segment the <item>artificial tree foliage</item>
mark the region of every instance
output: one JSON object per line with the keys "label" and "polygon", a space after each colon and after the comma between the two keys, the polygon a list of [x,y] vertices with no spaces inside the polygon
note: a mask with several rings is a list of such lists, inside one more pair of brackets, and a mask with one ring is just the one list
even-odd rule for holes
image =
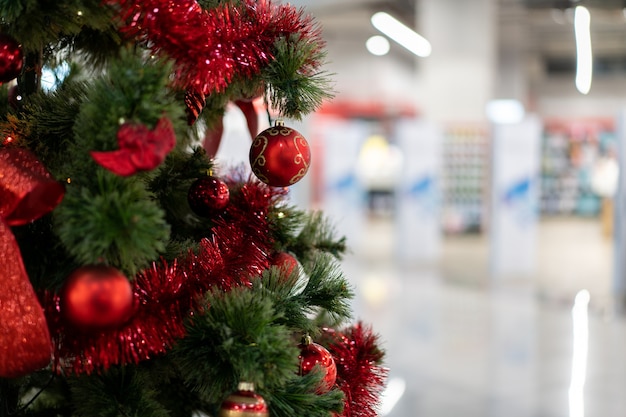
{"label": "artificial tree foliage", "polygon": [[[27,340],[10,340],[10,333],[0,334],[0,365],[11,365],[11,355],[26,351],[24,368],[0,377],[0,416],[218,416],[223,402],[243,381],[253,383],[268,405],[270,416],[375,416],[386,373],[377,337],[369,327],[353,321],[350,302],[355,292],[339,268],[347,245],[323,214],[295,207],[289,200],[289,191],[259,182],[246,167],[224,167],[202,148],[204,135],[216,127],[230,102],[257,99],[271,118],[302,119],[332,97],[330,78],[323,68],[325,53],[320,27],[303,10],[265,0],[204,1],[186,0],[0,0],[0,33],[19,41],[24,64],[16,79],[0,86],[0,227],[0,246],[20,249],[15,256],[1,255],[0,280],[6,292],[22,262],[43,314],[50,341],[49,364],[29,369]],[[68,277],[86,266],[114,267],[126,276],[133,300],[121,322],[102,327],[77,326],[68,312]],[[24,200],[21,172],[39,164],[47,170],[43,180],[64,184],[63,196],[29,221],[14,225],[2,205],[16,188]],[[320,390],[324,368],[303,375],[299,370],[299,341],[306,334],[323,341],[337,363],[338,378],[331,390]],[[214,175],[229,187],[229,206],[207,217],[196,214],[187,202],[189,188],[197,178]],[[10,309],[26,294],[0,296],[0,330],[21,328],[20,318]],[[284,252],[298,259],[298,268],[291,270],[273,261]],[[101,162],[99,155],[126,166],[124,173]],[[42,84],[43,73],[54,74],[54,86]],[[20,166],[22,150],[32,158]]]}

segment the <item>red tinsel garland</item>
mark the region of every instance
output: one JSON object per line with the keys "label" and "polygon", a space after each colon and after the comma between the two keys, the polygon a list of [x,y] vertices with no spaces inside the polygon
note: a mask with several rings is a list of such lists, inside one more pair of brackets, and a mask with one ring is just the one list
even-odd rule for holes
{"label": "red tinsel garland", "polygon": [[184,321],[199,308],[200,297],[209,289],[216,287],[226,291],[234,286],[250,284],[250,278],[268,268],[272,247],[267,218],[268,211],[285,192],[279,189],[271,189],[257,181],[249,180],[237,185],[229,180],[230,187],[236,191],[232,193],[229,207],[213,229],[210,237],[201,241],[197,253],[190,253],[168,264],[165,260],[153,263],[151,267],[138,274],[133,284],[136,306],[132,319],[121,328],[91,333],[75,329],[64,319],[60,309],[60,300],[57,294],[48,294],[44,301],[48,325],[53,339],[55,369],[87,374],[117,364],[137,363],[163,353],[171,347],[175,340],[185,335]]}
{"label": "red tinsel garland", "polygon": [[[268,0],[243,0],[240,6],[224,4],[210,10],[205,10],[194,0],[105,0],[106,4],[116,6],[123,23],[122,31],[128,35],[146,42],[155,54],[169,56],[175,60],[175,80],[180,88],[194,90],[206,95],[224,90],[234,77],[251,78],[259,73],[260,69],[272,59],[272,48],[277,38],[294,34],[322,45],[319,28],[314,25],[312,19],[290,5],[274,5]],[[309,73],[321,63],[308,62],[302,72]]]}
{"label": "red tinsel garland", "polygon": [[388,369],[380,365],[385,354],[379,346],[378,336],[373,333],[372,329],[360,322],[342,332],[328,331],[326,335],[330,337],[328,349],[334,357],[337,368],[337,385],[345,394],[344,410],[340,417],[376,417],[381,395],[387,378]]}

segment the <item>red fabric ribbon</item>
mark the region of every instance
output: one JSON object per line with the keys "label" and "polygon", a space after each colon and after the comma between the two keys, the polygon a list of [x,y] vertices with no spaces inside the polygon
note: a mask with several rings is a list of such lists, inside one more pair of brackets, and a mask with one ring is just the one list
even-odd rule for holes
{"label": "red fabric ribbon", "polygon": [[38,301],[25,270],[19,248],[10,227],[27,224],[52,210],[63,198],[64,188],[59,182],[55,181],[33,154],[22,148],[0,148],[0,285],[2,289],[0,293],[0,377],[11,378],[22,376],[48,365],[51,358],[52,346],[43,310]]}
{"label": "red fabric ribbon", "polygon": [[153,130],[148,129],[145,125],[126,123],[119,128],[117,135],[119,150],[104,152],[91,151],[91,155],[98,164],[120,176],[129,176],[141,171],[152,170],[162,163],[169,152],[174,148],[176,141],[175,133],[171,121],[166,117],[162,117]]}
{"label": "red fabric ribbon", "polygon": [[[223,118],[220,118],[211,130],[207,130],[203,143],[203,147],[210,158],[214,158],[216,155],[220,145],[224,130]],[[258,134],[258,116],[252,100],[237,100],[233,102],[242,112],[246,120],[246,122],[252,141]]]}

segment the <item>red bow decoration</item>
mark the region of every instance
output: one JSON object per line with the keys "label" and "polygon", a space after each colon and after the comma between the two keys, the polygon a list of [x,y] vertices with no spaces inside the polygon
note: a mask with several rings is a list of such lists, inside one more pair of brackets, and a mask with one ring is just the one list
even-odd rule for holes
{"label": "red bow decoration", "polygon": [[19,248],[10,227],[27,224],[52,210],[62,200],[65,190],[61,184],[55,181],[33,154],[22,148],[0,148],[0,284],[3,288],[0,292],[0,378],[12,378],[24,375],[48,365],[50,361],[52,348],[48,329],[44,314],[26,273]]}
{"label": "red bow decoration", "polygon": [[122,176],[129,176],[141,171],[152,170],[162,163],[169,152],[174,148],[176,141],[175,133],[170,120],[166,117],[162,117],[153,130],[149,130],[145,125],[139,124],[124,123],[118,131],[117,135],[119,150],[104,152],[91,151],[91,155],[98,164],[116,174]]}

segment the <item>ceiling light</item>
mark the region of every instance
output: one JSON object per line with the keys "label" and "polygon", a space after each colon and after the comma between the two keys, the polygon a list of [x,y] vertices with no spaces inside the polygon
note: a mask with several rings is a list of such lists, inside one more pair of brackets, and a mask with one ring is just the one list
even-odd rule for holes
{"label": "ceiling light", "polygon": [[372,25],[381,32],[402,46],[416,55],[421,57],[425,57],[429,56],[432,50],[431,45],[426,39],[390,15],[384,12],[376,12],[371,18]]}
{"label": "ceiling light", "polygon": [[592,50],[590,30],[590,14],[587,8],[578,5],[575,9],[574,21],[577,56],[577,63],[575,84],[579,92],[586,95],[590,90],[592,79],[592,71],[593,65]]}
{"label": "ceiling light", "polygon": [[378,35],[369,38],[366,42],[366,47],[369,52],[374,55],[381,56],[385,55],[389,52],[390,48],[389,41],[385,37]]}

